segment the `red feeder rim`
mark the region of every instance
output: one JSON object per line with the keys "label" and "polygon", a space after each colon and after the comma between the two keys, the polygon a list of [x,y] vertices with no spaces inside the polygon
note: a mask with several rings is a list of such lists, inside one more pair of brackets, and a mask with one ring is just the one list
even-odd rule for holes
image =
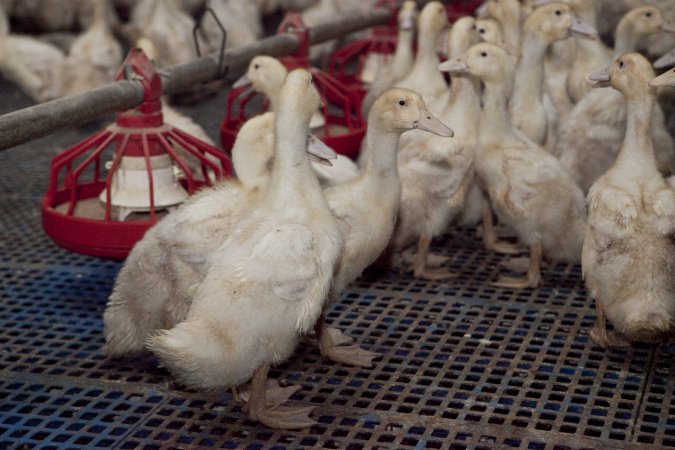
{"label": "red feeder rim", "polygon": [[[278,34],[290,32],[298,35],[299,47],[296,53],[279,59],[288,70],[304,68],[311,72],[315,85],[324,104],[322,111],[325,124],[322,130],[313,132],[337,152],[352,158],[357,158],[360,148],[360,144],[366,130],[366,125],[361,112],[361,96],[357,93],[328,73],[310,66],[310,41],[309,30],[304,24],[299,13],[288,12],[278,28]],[[227,99],[226,114],[220,128],[221,144],[227,150],[232,148],[238,132],[244,122],[254,115],[266,111],[270,105],[264,101],[261,108],[252,108],[250,101],[259,94],[251,92],[250,85],[229,90]],[[246,111],[248,105],[254,111]]]}
{"label": "red feeder rim", "polygon": [[[397,19],[400,1],[394,0],[379,0],[375,8],[389,8],[391,12],[391,19],[387,25],[373,27],[367,37],[349,43],[333,52],[329,58],[328,70],[332,75],[358,93],[361,101],[368,91],[360,80],[368,54],[378,54],[388,56],[396,53],[398,26]],[[353,60],[357,60],[355,71],[347,69]]]}
{"label": "red feeder rim", "polygon": [[452,0],[445,4],[448,19],[451,23],[462,17],[473,14],[478,7],[480,7],[484,0]]}
{"label": "red feeder rim", "polygon": [[[140,80],[144,89],[143,102],[136,108],[117,114],[115,123],[59,154],[51,161],[49,186],[42,202],[42,215],[43,229],[58,245],[71,251],[106,258],[123,259],[150,226],[155,224],[164,205],[158,204],[160,173],[175,176],[175,166],[180,169],[181,175],[177,177],[175,186],[190,195],[204,185],[212,185],[214,181],[230,176],[232,171],[231,162],[224,152],[164,122],[161,107],[161,78],[142,50],[135,48],[130,51],[115,80],[130,78]],[[133,220],[114,220],[115,213],[126,209],[112,204],[111,196],[123,190],[121,184],[113,185],[118,169],[121,179],[125,176],[119,166],[126,161],[134,161],[142,167],[134,172],[147,175],[147,190],[146,207],[126,210],[137,213]],[[103,169],[106,165],[102,158],[109,159],[111,151],[113,155],[107,175]],[[151,167],[159,160],[164,161],[161,169]],[[196,170],[190,169],[189,161]]]}

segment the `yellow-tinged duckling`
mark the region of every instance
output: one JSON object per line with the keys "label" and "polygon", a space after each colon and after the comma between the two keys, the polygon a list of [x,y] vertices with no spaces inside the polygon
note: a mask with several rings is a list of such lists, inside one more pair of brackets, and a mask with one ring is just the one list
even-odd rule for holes
{"label": "yellow-tinged duckling", "polygon": [[440,62],[436,49],[437,37],[442,30],[448,26],[447,15],[444,5],[437,1],[431,1],[424,6],[419,15],[417,28],[418,32],[417,49],[417,56],[410,72],[401,80],[397,82],[395,86],[409,89],[421,94],[432,112],[438,113],[434,109],[432,104],[437,97],[445,93],[448,86],[437,67]]}
{"label": "yellow-tinged duckling", "polygon": [[10,34],[9,20],[4,9],[0,6],[0,72],[4,77],[18,85],[21,90],[37,102],[43,102],[62,96],[66,83],[66,55],[56,47],[28,36]]}
{"label": "yellow-tinged duckling", "polygon": [[[488,193],[491,205],[501,222],[515,231],[520,241],[530,247],[530,262],[526,279],[502,277],[496,284],[501,286],[518,288],[535,287],[540,283],[540,266],[542,255],[549,259],[573,262],[580,259],[585,217],[584,195],[565,168],[552,156],[518,132],[511,125],[507,109],[507,104],[512,82],[514,68],[512,58],[502,48],[486,43],[474,45],[456,65],[464,64],[462,69],[480,78],[485,85],[478,143],[474,159],[475,172],[484,190]],[[484,240],[486,247],[499,251],[512,251],[510,247],[496,241],[490,208],[484,208]]]}
{"label": "yellow-tinged duckling", "polygon": [[273,428],[291,429],[311,426],[316,423],[308,417],[313,408],[283,408],[276,404],[268,406],[266,398],[266,381],[270,365],[280,363],[291,355],[300,335],[310,330],[320,315],[329,291],[334,269],[342,250],[342,237],[304,152],[311,117],[321,101],[307,71],[298,69],[289,73],[279,95],[280,107],[275,116],[275,162],[269,187],[261,199],[252,206],[247,217],[239,222],[230,236],[213,254],[211,267],[194,294],[186,320],[148,339],[147,345],[179,380],[189,386],[212,391],[236,387],[252,378],[248,412],[250,418]]}
{"label": "yellow-tinged duckling", "polygon": [[[378,258],[389,242],[392,235],[401,198],[401,183],[397,167],[398,142],[401,134],[409,130],[417,129],[443,136],[452,136],[453,132],[428,111],[421,96],[407,89],[395,88],[387,91],[376,100],[369,114],[366,138],[369,151],[365,167],[359,177],[347,183],[326,188],[324,192],[331,211],[336,219],[344,241],[344,249],[339,259],[329,296],[329,302],[336,302],[345,288]],[[346,346],[338,344],[351,342],[351,338],[344,336],[339,330],[322,327],[318,330],[320,351],[332,360],[363,367],[370,367],[372,359],[380,355],[360,349],[357,345]]]}
{"label": "yellow-tinged duckling", "polygon": [[510,99],[509,108],[513,125],[539,146],[548,145],[552,147],[557,123],[557,113],[554,107],[550,114],[545,106],[544,59],[547,51],[553,42],[566,39],[572,36],[577,36],[594,39],[598,33],[594,28],[580,21],[566,4],[557,2],[539,7],[528,17],[523,27],[524,37],[521,49],[521,56],[517,64],[513,92]]}
{"label": "yellow-tinged duckling", "polygon": [[[450,139],[418,132],[407,133],[401,139],[398,161],[402,190],[398,218],[392,240],[392,251],[406,250],[410,246],[416,244],[416,251],[411,268],[415,277],[437,280],[454,276],[446,269],[431,268],[442,263],[443,259],[428,252],[432,239],[447,231],[448,225],[462,213],[473,178],[472,162],[477,132],[477,125],[480,109],[479,100],[471,78],[462,75],[452,78],[451,87],[435,102],[441,121],[455,125],[458,131],[454,138]],[[463,53],[473,42],[473,17],[463,17],[457,21],[448,36],[450,56]],[[409,258],[410,252],[404,251],[404,261]]]}
{"label": "yellow-tinged duckling", "polygon": [[[591,186],[588,196],[588,221],[583,248],[582,265],[583,276],[590,293],[596,302],[597,322],[591,336],[596,343],[605,348],[620,344],[622,336],[632,342],[655,342],[672,337],[675,324],[675,192],[658,171],[649,124],[653,117],[652,110],[655,106],[656,89],[648,85],[664,85],[670,76],[653,80],[654,74],[649,62],[638,53],[626,53],[619,56],[608,70],[592,74],[590,78],[602,86],[611,86],[627,98],[626,134],[619,154],[611,168]],[[615,336],[608,335],[605,326],[605,318],[609,319],[619,334]]]}
{"label": "yellow-tinged duckling", "polygon": [[[210,256],[230,235],[239,221],[246,216],[248,209],[259,200],[269,183],[271,164],[268,148],[273,149],[273,134],[270,130],[274,122],[274,114],[270,112],[249,120],[240,129],[232,151],[232,158],[237,170],[237,179],[225,181],[214,187],[201,190],[145,233],[144,238],[135,245],[118,275],[104,315],[105,354],[112,356],[134,355],[143,351],[146,338],[158,329],[170,328],[185,319],[194,291],[203,277],[211,266]],[[307,153],[319,159],[326,156],[325,147],[307,139]]]}
{"label": "yellow-tinged duckling", "polygon": [[[570,171],[585,193],[597,178],[608,170],[620,150],[626,129],[626,103],[624,97],[617,90],[596,89],[584,96],[561,125],[556,152],[560,160]],[[662,32],[667,22],[658,8],[648,6],[634,9],[627,13],[620,22],[617,31],[615,51],[618,55],[628,51],[634,51],[637,43],[644,36]],[[673,172],[675,168],[675,144],[666,126],[663,112],[657,104],[653,111],[654,116],[651,122],[654,148],[659,169],[665,174]]]}

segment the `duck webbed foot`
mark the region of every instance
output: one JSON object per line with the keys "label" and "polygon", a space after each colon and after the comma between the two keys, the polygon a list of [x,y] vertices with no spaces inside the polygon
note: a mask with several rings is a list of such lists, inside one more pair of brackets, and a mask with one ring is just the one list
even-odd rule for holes
{"label": "duck webbed foot", "polygon": [[[436,254],[430,252],[427,257],[426,266],[432,268],[438,268],[450,261],[450,257]],[[403,262],[409,266],[414,266],[416,259],[416,252],[411,248],[407,248],[409,249],[404,250],[401,255]]]}
{"label": "duck webbed foot", "polygon": [[529,263],[526,276],[522,278],[509,277],[505,276],[500,277],[497,281],[492,283],[493,285],[501,287],[517,289],[528,288],[526,287],[536,288],[541,282],[541,273],[540,269],[541,265],[543,249],[541,243],[536,243],[531,246],[530,253]]}
{"label": "duck webbed foot", "polygon": [[267,398],[267,376],[269,369],[269,365],[264,365],[256,371],[251,382],[250,395],[248,405],[248,413],[250,418],[263,424],[271,428],[291,430],[307,428],[315,425],[318,423],[309,417],[310,414],[316,407],[297,407],[295,408],[282,406],[278,403],[270,405]]}
{"label": "duck webbed foot", "polygon": [[[416,278],[425,279],[435,281],[456,277],[457,274],[445,268],[437,267],[450,259],[445,257],[428,252],[431,242],[431,236],[423,233],[418,240],[417,251],[413,264],[413,273]],[[428,268],[435,265],[433,263],[434,259],[436,262],[443,261],[436,265],[435,269]]]}
{"label": "duck webbed foot", "polygon": [[[297,385],[281,387],[276,379],[267,379],[265,389],[266,401],[268,406],[280,405],[290,399],[292,395],[301,389],[301,387]],[[236,402],[238,403],[242,402],[247,403],[250,401],[251,392],[251,388],[249,388],[242,390],[238,388],[233,388],[233,394]]]}
{"label": "duck webbed foot", "polygon": [[357,345],[345,345],[353,342],[353,339],[345,335],[340,330],[333,328],[323,327],[319,330],[318,339],[318,343],[321,354],[326,357],[336,362],[363,368],[372,368],[373,359],[383,356],[378,353],[372,352],[361,348]]}

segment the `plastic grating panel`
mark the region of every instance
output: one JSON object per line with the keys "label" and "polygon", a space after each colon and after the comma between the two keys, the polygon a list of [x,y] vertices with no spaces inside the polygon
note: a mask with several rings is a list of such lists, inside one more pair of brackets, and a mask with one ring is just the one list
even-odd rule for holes
{"label": "plastic grating panel", "polygon": [[[472,231],[456,231],[436,241],[433,249],[450,257],[449,266],[458,276],[444,284],[420,281],[400,272],[365,277],[354,284],[328,312],[327,321],[354,338],[360,344],[383,355],[372,370],[346,367],[324,360],[313,345],[301,344],[290,360],[270,373],[282,383],[302,386],[291,402],[317,407],[313,415],[320,425],[298,432],[270,430],[248,420],[229,394],[211,395],[183,389],[149,355],[131,360],[107,360],[99,353],[103,341],[101,316],[120,264],[66,252],[56,246],[42,233],[38,203],[46,186],[47,165],[60,141],[66,147],[93,130],[68,131],[0,154],[0,331],[0,448],[260,448],[533,449],[538,450],[664,448],[675,448],[675,372],[672,347],[659,349],[643,346],[606,352],[594,346],[587,335],[595,321],[595,311],[584,290],[579,267],[559,264],[543,268],[544,287],[519,291],[491,287],[488,281],[497,277],[503,257],[484,251]],[[217,130],[217,119],[209,130]]]}

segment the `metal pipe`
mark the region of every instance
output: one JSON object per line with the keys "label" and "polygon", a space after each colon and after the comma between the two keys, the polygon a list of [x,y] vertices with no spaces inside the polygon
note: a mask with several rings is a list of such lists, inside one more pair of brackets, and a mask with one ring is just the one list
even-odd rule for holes
{"label": "metal pipe", "polygon": [[[111,83],[85,93],[64,97],[16,111],[0,116],[0,151],[55,132],[63,128],[77,126],[108,113],[133,108],[142,102],[143,90],[139,81],[124,80]],[[192,61],[161,69],[163,90],[167,94],[179,92],[197,84],[213,81],[223,76],[219,71],[218,64],[220,54],[211,54]],[[297,36],[291,34],[282,34],[263,39],[252,45],[225,52],[223,61],[226,66],[232,69],[242,68],[255,56],[261,54],[276,56],[292,53],[298,46]],[[322,24],[310,29],[311,43],[319,43],[344,36],[349,33],[372,26],[386,24],[391,17],[391,10],[376,10],[364,15],[352,15],[329,24]]]}

